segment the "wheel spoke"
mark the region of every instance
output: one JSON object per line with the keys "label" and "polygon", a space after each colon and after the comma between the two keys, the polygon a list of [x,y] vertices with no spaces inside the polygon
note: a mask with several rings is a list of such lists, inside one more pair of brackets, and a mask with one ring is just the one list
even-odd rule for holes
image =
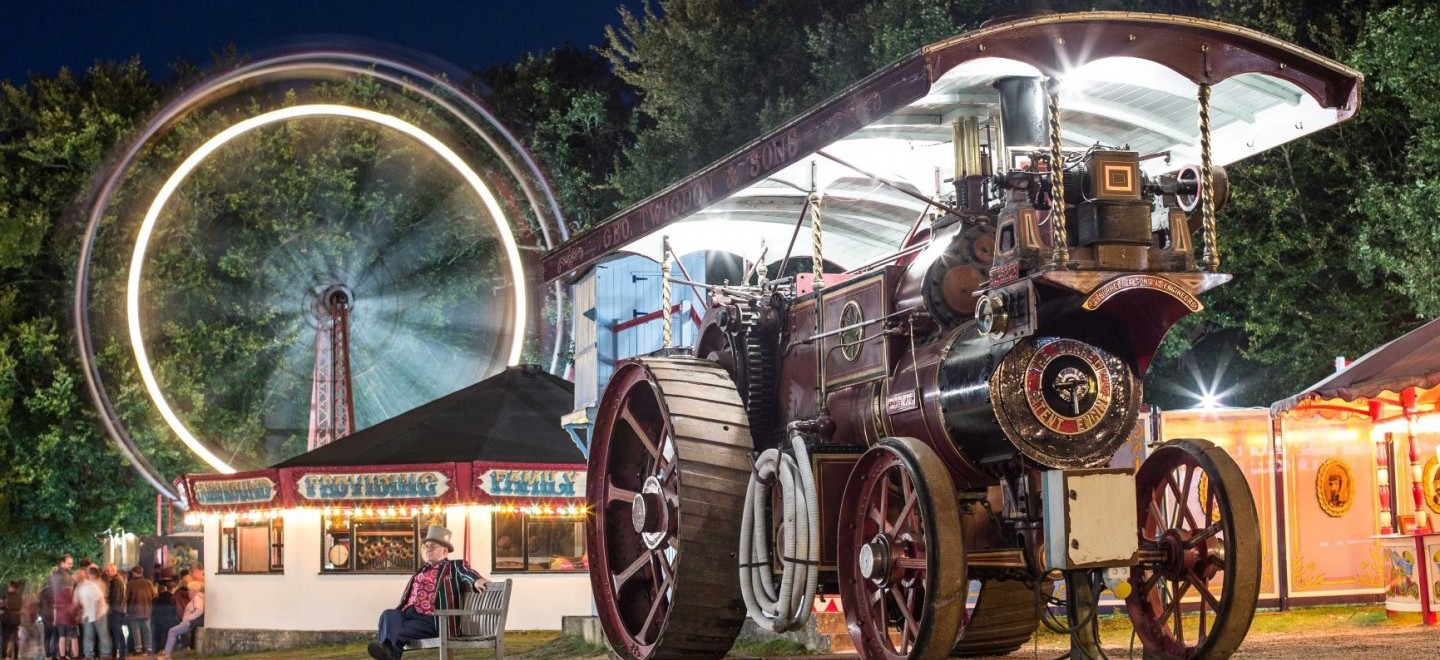
{"label": "wheel spoke", "polygon": [[901,557],[893,559],[893,562],[896,567],[912,571],[923,571],[927,569],[927,560],[922,557]]}
{"label": "wheel spoke", "polygon": [[621,572],[612,576],[613,591],[618,594],[624,585],[628,583],[640,570],[650,564],[652,559],[650,551],[646,551],[639,556]]}
{"label": "wheel spoke", "polygon": [[902,524],[909,518],[915,507],[918,501],[918,496],[913,489],[909,489],[905,496],[905,503],[896,518],[891,528],[885,532],[888,536],[894,536],[900,533]]}
{"label": "wheel spoke", "polygon": [[1193,548],[1215,536],[1222,530],[1222,525],[1217,522],[1206,527],[1197,534],[1184,543],[1184,546],[1187,550]]}
{"label": "wheel spoke", "polygon": [[1172,581],[1173,602],[1172,603],[1174,619],[1174,633],[1177,640],[1184,647],[1184,640],[1183,617],[1181,609],[1181,605],[1188,582]]}
{"label": "wheel spoke", "polygon": [[[1201,526],[1194,516],[1194,511],[1191,507],[1189,502],[1191,487],[1194,482],[1197,471],[1194,466],[1187,466],[1186,476],[1183,485],[1183,489],[1178,506],[1181,519],[1189,522],[1190,526],[1188,529],[1196,529]],[[1177,527],[1181,521],[1177,520]]]}
{"label": "wheel spoke", "polygon": [[[1150,502],[1150,507],[1151,521],[1145,521],[1154,524],[1154,538],[1146,538],[1150,541],[1158,542],[1160,537],[1164,522],[1166,519],[1161,507],[1157,493],[1157,497],[1152,498]],[[1142,525],[1142,528],[1148,526]]]}
{"label": "wheel spoke", "polygon": [[1142,584],[1140,591],[1142,593],[1148,593],[1156,587],[1163,574],[1158,571],[1152,571],[1150,575]]}
{"label": "wheel spoke", "polygon": [[877,530],[886,530],[887,524],[879,507],[869,509],[868,515],[869,519],[876,524]]}
{"label": "wheel spoke", "polygon": [[[661,571],[661,575],[666,582],[673,581],[676,573],[674,562],[663,549],[657,549],[652,551],[656,558]],[[678,554],[675,558],[678,562]]]}
{"label": "wheel spoke", "polygon": [[908,648],[906,640],[913,637],[912,632],[918,635],[918,624],[905,601],[901,600],[898,589],[891,589],[890,593],[903,619],[901,649]]}
{"label": "wheel spoke", "polygon": [[631,431],[644,447],[651,457],[657,460],[661,459],[660,450],[650,436],[648,429],[635,418],[633,412],[628,405],[622,409],[620,416],[620,420],[630,427]]}
{"label": "wheel spoke", "polygon": [[883,532],[887,527],[889,523],[889,497],[890,485],[889,476],[886,475],[882,477],[882,482],[877,489],[878,493],[877,498],[878,498],[877,507],[879,514],[880,522],[880,526],[879,530]]}
{"label": "wheel spoke", "polygon": [[672,582],[667,578],[663,583],[659,585],[654,594],[654,599],[647,615],[645,621],[636,637],[639,641],[646,639],[647,633],[660,614],[660,606],[668,601],[664,595]]}
{"label": "wheel spoke", "polygon": [[1209,604],[1218,613],[1222,608],[1218,598],[1211,593],[1208,588],[1208,582],[1200,578],[1193,569],[1188,569],[1189,582],[1193,586],[1195,591],[1200,595],[1203,601]]}
{"label": "wheel spoke", "polygon": [[618,501],[629,504],[638,496],[637,492],[615,484],[612,477],[607,483],[605,498],[605,504],[608,506]]}

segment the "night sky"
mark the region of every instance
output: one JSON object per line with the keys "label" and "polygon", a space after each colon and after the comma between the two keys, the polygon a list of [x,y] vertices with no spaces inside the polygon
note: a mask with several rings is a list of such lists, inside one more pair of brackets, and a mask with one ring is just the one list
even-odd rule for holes
{"label": "night sky", "polygon": [[293,45],[303,36],[352,37],[392,44],[436,56],[468,71],[517,60],[523,53],[545,51],[571,42],[582,47],[602,42],[604,25],[619,23],[616,7],[624,3],[638,13],[642,0],[28,0],[16,0],[0,11],[5,35],[0,41],[0,78],[21,84],[29,74],[52,76],[64,66],[79,72],[97,60],[125,60],[137,54],[155,78],[164,79],[168,64],[180,58],[208,65],[212,54],[233,43],[243,52]]}

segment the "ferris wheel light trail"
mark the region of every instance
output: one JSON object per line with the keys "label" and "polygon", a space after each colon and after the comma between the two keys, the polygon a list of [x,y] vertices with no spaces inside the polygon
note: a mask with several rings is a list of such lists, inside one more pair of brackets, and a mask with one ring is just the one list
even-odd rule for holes
{"label": "ferris wheel light trail", "polygon": [[418,141],[451,165],[481,199],[490,214],[504,245],[514,283],[514,332],[508,365],[518,365],[525,336],[525,302],[527,298],[525,280],[517,244],[502,209],[491,191],[469,165],[444,143],[422,129],[399,118],[370,110],[335,104],[310,104],[290,107],[262,114],[242,121],[224,130],[203,144],[180,165],[160,189],[149,207],[136,240],[130,264],[126,294],[126,313],[131,345],[147,392],[169,426],[193,452],[217,471],[228,475],[237,471],[212,452],[192,434],[170,407],[156,379],[147,357],[139,316],[140,283],[147,246],[159,217],[169,199],[189,175],[210,155],[231,140],[257,128],[276,122],[303,117],[346,117],[374,123],[400,132]]}

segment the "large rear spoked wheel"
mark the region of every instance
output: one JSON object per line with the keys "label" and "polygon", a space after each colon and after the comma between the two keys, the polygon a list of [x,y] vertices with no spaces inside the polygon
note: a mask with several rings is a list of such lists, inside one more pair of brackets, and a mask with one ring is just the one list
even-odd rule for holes
{"label": "large rear spoked wheel", "polygon": [[593,514],[587,526],[590,573],[598,613],[612,650],[620,657],[635,660],[674,658],[721,658],[731,647],[745,615],[738,583],[736,553],[743,500],[750,473],[750,440],[745,411],[728,375],[711,362],[689,359],[642,359],[622,365],[609,382],[597,413],[588,470],[587,497]]}
{"label": "large rear spoked wheel", "polygon": [[965,556],[953,483],[938,455],[925,444],[910,438],[886,438],[866,452],[854,467],[844,492],[837,552],[841,593],[850,635],[863,658],[901,660],[947,657],[965,613],[966,591]]}
{"label": "large rear spoked wheel", "polygon": [[1160,446],[1139,468],[1136,479],[1141,564],[1131,572],[1132,591],[1125,602],[1147,658],[1181,659],[1196,658],[1227,659],[1240,645],[1249,629],[1258,597],[1260,566],[1260,531],[1253,497],[1241,470],[1229,455],[1206,440],[1177,439]]}

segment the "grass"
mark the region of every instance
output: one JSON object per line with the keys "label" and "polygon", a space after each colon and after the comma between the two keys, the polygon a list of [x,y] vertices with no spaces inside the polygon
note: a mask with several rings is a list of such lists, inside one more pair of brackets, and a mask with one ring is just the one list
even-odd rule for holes
{"label": "grass", "polygon": [[746,640],[739,640],[732,648],[729,655],[733,657],[742,657],[747,658],[804,655],[810,654],[809,650],[800,644],[786,639],[775,639],[766,641]]}
{"label": "grass", "polygon": [[[1387,617],[1382,605],[1339,605],[1299,608],[1285,612],[1265,611],[1256,613],[1249,635],[1292,634],[1324,630],[1342,633],[1346,630],[1411,627],[1418,625],[1419,615]],[[532,660],[559,660],[604,657],[607,649],[571,635],[563,635],[556,631],[518,631],[505,634],[506,655]],[[232,660],[353,660],[367,657],[364,642],[345,645],[223,656]],[[806,655],[805,648],[786,640],[774,640],[765,642],[738,642],[731,652],[730,657],[747,658]],[[1129,646],[1132,630],[1128,617],[1122,614],[1101,617],[1100,638],[1109,646]],[[1042,626],[1034,642],[1037,646],[1051,648],[1068,646],[1068,638],[1051,632]],[[490,650],[463,650],[452,655],[458,660],[470,660],[494,657]],[[424,659],[436,657],[433,652],[406,653],[406,658]]]}
{"label": "grass", "polygon": [[[1388,618],[1382,605],[1376,604],[1359,605],[1338,605],[1297,608],[1286,611],[1269,610],[1257,612],[1250,628],[1249,635],[1309,633],[1317,630],[1338,631],[1356,629],[1415,626],[1419,624],[1419,614],[1403,614]],[[1101,616],[1100,637],[1107,644],[1129,645],[1133,629],[1127,614]],[[1037,634],[1037,641],[1042,646],[1065,646],[1069,638],[1052,632],[1042,626]]]}
{"label": "grass", "polygon": [[[605,655],[605,648],[586,643],[579,637],[563,635],[558,631],[517,631],[505,633],[506,655],[541,660],[555,660],[563,658],[584,658]],[[350,644],[315,647],[258,653],[250,653],[203,657],[222,657],[234,660],[353,660],[360,658],[368,658],[365,641]],[[466,649],[453,652],[451,657],[460,660],[490,659],[495,657],[492,649]],[[435,651],[412,651],[405,654],[406,658],[424,659],[437,657]]]}

